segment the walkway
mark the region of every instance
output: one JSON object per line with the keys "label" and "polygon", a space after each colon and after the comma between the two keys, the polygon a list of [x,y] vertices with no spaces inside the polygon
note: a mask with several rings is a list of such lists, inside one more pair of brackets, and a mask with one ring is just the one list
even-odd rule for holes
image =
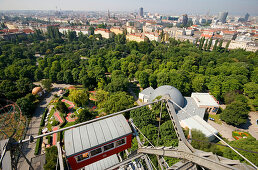
{"label": "walkway", "polygon": [[[53,94],[57,93],[55,92],[51,92],[41,101],[35,110],[34,116],[32,118],[29,125],[27,133],[25,138],[27,139],[31,135],[35,136],[39,134],[38,133],[40,126],[41,118],[43,113],[50,102],[53,98]],[[31,158],[35,157],[34,152],[34,150],[36,146],[36,140],[32,143],[24,143],[23,150],[23,152],[30,161],[31,159]],[[23,157],[20,158],[17,168],[20,170],[28,170],[29,168],[29,166]]]}
{"label": "walkway", "polygon": [[[52,141],[52,145],[56,145],[57,141],[57,135],[59,134],[55,133],[53,135]],[[54,131],[55,131],[59,129],[59,126],[56,126],[51,129]]]}

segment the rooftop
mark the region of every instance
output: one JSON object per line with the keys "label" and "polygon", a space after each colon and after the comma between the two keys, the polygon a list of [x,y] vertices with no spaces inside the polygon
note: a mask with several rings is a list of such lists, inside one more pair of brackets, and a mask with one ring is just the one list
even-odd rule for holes
{"label": "rooftop", "polygon": [[150,96],[154,91],[155,90],[151,87],[149,87],[140,92],[142,94]]}
{"label": "rooftop", "polygon": [[113,155],[100,160],[89,165],[84,167],[85,169],[86,170],[94,170],[107,169],[112,166],[119,163],[119,162],[118,158],[116,154]]}
{"label": "rooftop", "polygon": [[208,107],[206,106],[210,107],[208,106],[215,107],[219,107],[219,105],[213,96],[208,93],[192,93],[191,96],[195,101],[199,108],[200,107]]}
{"label": "rooftop", "polygon": [[189,118],[181,121],[180,124],[182,124],[184,126],[188,127],[189,129],[193,129],[200,130],[206,137],[210,138],[210,141],[214,139],[213,133],[217,134],[218,132],[218,131],[205,121],[200,117],[197,115],[194,116]]}
{"label": "rooftop", "polygon": [[92,123],[65,131],[64,138],[65,148],[67,157],[73,156],[75,154],[79,153],[108,142],[110,141],[126,135],[132,133],[131,129],[127,122],[125,118],[122,114],[115,116],[105,119],[100,120]]}
{"label": "rooftop", "polygon": [[[198,106],[192,97],[185,97],[185,106],[183,108],[186,112],[193,116],[197,115],[202,118],[204,117],[205,111],[207,109],[203,108],[199,108]],[[182,110],[178,110],[177,114],[179,121],[186,119],[190,118],[188,117],[191,117]]]}

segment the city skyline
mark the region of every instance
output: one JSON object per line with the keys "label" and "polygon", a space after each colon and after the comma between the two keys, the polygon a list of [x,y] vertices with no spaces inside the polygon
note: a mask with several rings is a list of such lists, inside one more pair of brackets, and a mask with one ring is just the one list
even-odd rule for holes
{"label": "city skyline", "polygon": [[238,0],[215,0],[197,0],[193,1],[189,0],[171,0],[173,1],[165,0],[158,1],[150,0],[133,0],[129,2],[125,1],[111,0],[110,1],[98,0],[92,1],[74,0],[72,4],[70,0],[53,0],[55,1],[47,0],[43,1],[35,0],[20,0],[22,1],[14,0],[0,0],[1,5],[0,10],[54,10],[58,9],[65,10],[95,11],[104,11],[108,10],[113,11],[132,11],[136,12],[142,6],[145,12],[157,12],[163,14],[179,15],[184,13],[193,14],[208,14],[216,15],[220,12],[226,11],[229,12],[229,15],[244,15],[248,13],[252,16],[258,15],[258,11],[257,0],[248,0],[244,1]]}

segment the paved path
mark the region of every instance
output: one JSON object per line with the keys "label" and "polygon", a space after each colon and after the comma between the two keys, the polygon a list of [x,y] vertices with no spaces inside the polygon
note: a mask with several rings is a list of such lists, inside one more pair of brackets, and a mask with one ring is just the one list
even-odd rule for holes
{"label": "paved path", "polygon": [[144,104],[140,101],[139,101],[137,96],[131,88],[130,85],[128,89],[129,91],[129,92],[133,97],[135,101],[136,101],[139,106],[143,105]]}
{"label": "paved path", "polygon": [[[30,135],[34,135],[32,136],[38,135],[38,131],[40,126],[41,118],[42,115],[48,105],[52,99],[53,97],[53,93],[55,93],[56,92],[51,92],[41,101],[35,111],[34,115],[31,120],[30,122],[26,136],[26,140]],[[35,156],[34,153],[34,149],[36,145],[36,140],[32,143],[25,143],[23,149],[24,147],[23,151],[26,156],[30,161],[31,159],[31,158]],[[29,168],[29,166],[23,157],[19,160],[18,167],[16,167],[20,170],[28,170]]]}
{"label": "paved path", "polygon": [[236,140],[232,137],[232,131],[235,131],[237,128],[226,124],[226,123],[223,122],[221,125],[214,122],[215,121],[208,120],[208,123],[216,129],[222,136],[223,137],[229,140],[230,141]]}
{"label": "paved path", "polygon": [[[57,135],[59,134],[55,133],[53,134],[52,145],[56,145],[57,141]],[[59,128],[60,127],[56,126],[52,128],[54,132],[55,131],[59,129]]]}
{"label": "paved path", "polygon": [[258,112],[250,112],[249,114],[249,118],[248,122],[244,125],[242,126],[243,130],[247,131],[255,138],[256,138],[257,141],[258,139],[258,123],[257,125],[256,120],[258,120]]}
{"label": "paved path", "polygon": [[[27,133],[25,138],[27,139],[30,135],[34,135],[32,136],[38,135],[38,131],[40,127],[41,118],[43,113],[50,102],[53,98],[54,97],[53,95],[57,93],[59,87],[60,88],[66,88],[72,85],[67,84],[56,84],[54,82],[53,86],[53,89],[51,93],[47,94],[44,99],[40,102],[35,111],[34,115],[31,120],[29,125]],[[24,148],[23,151],[26,156],[30,161],[34,156],[35,158],[34,151],[36,144],[36,140],[32,143],[25,143],[23,147]],[[29,170],[29,166],[23,157],[21,157],[17,166],[17,169],[20,170]],[[36,82],[35,85],[42,85],[38,82]]]}

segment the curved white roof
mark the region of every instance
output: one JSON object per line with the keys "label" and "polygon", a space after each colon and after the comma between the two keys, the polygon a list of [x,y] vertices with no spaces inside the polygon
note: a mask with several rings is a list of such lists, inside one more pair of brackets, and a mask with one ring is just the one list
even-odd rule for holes
{"label": "curved white roof", "polygon": [[126,135],[132,133],[132,131],[128,123],[125,118],[121,113],[120,115],[119,115],[104,119],[88,124],[75,128],[70,129],[66,131],[65,132],[64,136],[64,140],[66,155],[68,157],[78,153],[81,152],[85,151],[89,149],[105,143],[115,139]]}
{"label": "curved white roof", "polygon": [[[149,101],[153,101],[156,97],[160,96],[169,95],[172,100],[177,103],[180,107],[184,107],[184,98],[179,90],[172,86],[168,85],[163,85],[165,86],[161,86],[155,89],[153,93],[151,95]],[[179,109],[175,104],[174,107],[176,110],[180,110]]]}

